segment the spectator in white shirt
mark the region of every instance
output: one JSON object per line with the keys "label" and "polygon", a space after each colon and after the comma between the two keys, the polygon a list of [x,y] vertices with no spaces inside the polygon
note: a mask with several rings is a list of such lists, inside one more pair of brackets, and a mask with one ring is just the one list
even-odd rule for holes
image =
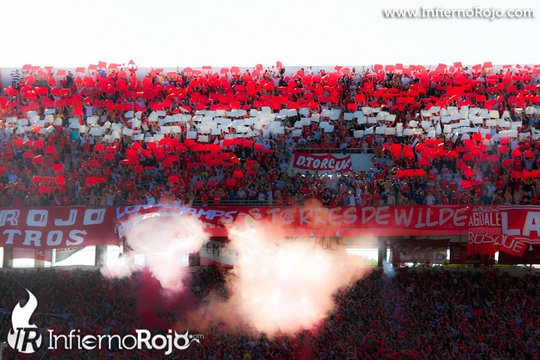
{"label": "spectator in white shirt", "polygon": [[425,197],[425,205],[430,206],[434,205],[435,201],[435,198],[431,192],[428,192],[426,196]]}
{"label": "spectator in white shirt", "polygon": [[150,195],[146,195],[146,201],[147,205],[155,205],[156,203],[156,201],[154,197]]}
{"label": "spectator in white shirt", "polygon": [[351,206],[356,206],[356,199],[352,192],[350,192],[348,196],[348,204],[346,205]]}

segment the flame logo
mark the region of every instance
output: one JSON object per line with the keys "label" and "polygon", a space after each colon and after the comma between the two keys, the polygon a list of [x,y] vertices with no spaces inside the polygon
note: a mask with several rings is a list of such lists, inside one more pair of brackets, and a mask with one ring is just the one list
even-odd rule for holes
{"label": "flame logo", "polygon": [[37,307],[38,303],[34,295],[27,288],[26,290],[29,296],[27,303],[22,307],[20,302],[16,305],[12,313],[12,328],[9,333],[7,339],[10,347],[20,352],[28,354],[33,353],[41,346],[42,336],[37,332],[38,327],[34,324],[30,324],[30,318]]}
{"label": "flame logo", "polygon": [[[200,344],[200,340],[192,335],[189,334],[189,330],[188,330],[183,334],[178,334],[175,330],[175,342],[177,349],[181,350],[185,350],[186,349],[190,346],[192,342],[196,342]],[[182,345],[178,344],[178,339],[182,339],[185,343]]]}

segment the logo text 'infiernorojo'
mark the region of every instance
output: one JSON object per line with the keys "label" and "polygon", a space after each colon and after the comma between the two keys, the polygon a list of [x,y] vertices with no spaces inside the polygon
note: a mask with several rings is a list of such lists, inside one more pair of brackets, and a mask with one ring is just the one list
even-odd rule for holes
{"label": "logo text 'infiernorojo'", "polygon": [[[164,355],[169,355],[175,350],[186,350],[191,344],[195,342],[200,344],[200,340],[204,338],[204,334],[190,334],[189,330],[182,334],[169,329],[167,334],[152,334],[148,329],[136,329],[134,334],[120,335],[100,334],[102,335],[83,334],[77,329],[73,329],[67,334],[55,334],[54,329],[47,329],[48,340],[46,345],[48,349],[55,350],[59,349],[66,350],[84,350],[88,351],[105,349],[130,350],[155,350],[164,351]],[[12,313],[12,328],[8,335],[8,343],[11,348],[25,354],[30,354],[39,350],[43,343],[43,336],[37,325],[30,323],[30,319],[39,304],[33,293],[26,289],[29,298],[25,305],[17,304]]]}

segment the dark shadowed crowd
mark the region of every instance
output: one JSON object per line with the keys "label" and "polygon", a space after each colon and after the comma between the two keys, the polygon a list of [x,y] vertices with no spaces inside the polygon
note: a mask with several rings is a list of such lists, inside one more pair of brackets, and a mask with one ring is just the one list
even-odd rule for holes
{"label": "dark shadowed crowd", "polygon": [[[64,350],[41,350],[32,355],[18,355],[8,347],[4,351],[4,359],[206,359],[211,360],[284,359],[540,359],[540,287],[538,274],[530,273],[512,276],[494,269],[473,271],[428,269],[418,270],[403,268],[390,275],[379,269],[334,295],[335,308],[319,325],[293,334],[278,334],[270,337],[246,328],[238,328],[235,324],[209,323],[203,328],[190,328],[190,333],[202,333],[204,337],[199,344],[193,342],[188,349],[166,356],[160,351],[123,351],[114,346],[110,349],[98,351]],[[166,300],[161,296],[159,283],[144,271],[123,279],[106,279],[97,271],[72,271],[52,270],[0,272],[0,309],[5,310],[0,321],[0,338],[5,340],[11,327],[10,312],[17,303],[26,298],[25,288],[31,290],[38,300],[38,307],[31,319],[45,334],[47,329],[54,329],[55,333],[66,333],[73,329],[80,329],[82,334],[128,334],[142,328],[158,333],[166,333],[166,329],[182,327],[187,312],[197,308],[211,293],[225,295],[225,274],[216,268],[209,267],[195,270],[185,293]]]}

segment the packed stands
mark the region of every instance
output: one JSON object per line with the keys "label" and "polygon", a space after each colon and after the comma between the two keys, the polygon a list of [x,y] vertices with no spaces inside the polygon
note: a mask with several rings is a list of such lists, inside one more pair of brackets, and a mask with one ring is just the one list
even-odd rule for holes
{"label": "packed stands", "polygon": [[[199,345],[194,343],[189,349],[164,357],[158,350],[149,353],[122,351],[42,350],[36,354],[37,358],[88,359],[159,359],[163,358],[202,359],[321,359],[336,358],[359,359],[374,358],[397,359],[466,359],[470,358],[537,359],[540,352],[539,315],[540,284],[538,274],[522,273],[515,277],[495,270],[477,271],[442,270],[414,270],[402,268],[392,277],[379,270],[335,295],[336,308],[317,330],[300,332],[293,335],[278,335],[272,338],[244,329],[239,332],[236,324],[228,328],[219,323],[210,323],[206,328],[190,329],[204,333],[206,339]],[[15,305],[26,293],[18,284],[23,283],[32,288],[40,301],[39,312],[34,315],[34,320],[42,330],[53,327],[58,333],[66,333],[71,329],[79,329],[86,334],[125,334],[137,328],[146,328],[158,331],[182,322],[188,312],[196,308],[210,296],[223,296],[224,275],[213,267],[200,268],[191,285],[192,293],[158,305],[159,284],[145,272],[120,280],[105,279],[96,271],[73,271],[63,272],[50,270],[18,272],[0,272],[0,279],[3,284],[9,284],[0,294],[0,303]],[[0,337],[5,338],[11,326],[9,316],[3,316],[0,321]],[[3,354],[9,358],[16,353],[7,347]]]}
{"label": "packed stands", "polygon": [[[314,199],[329,205],[538,204],[540,133],[540,66],[493,66],[491,62],[467,67],[459,63],[429,67],[394,65],[376,65],[359,69],[338,67],[327,71],[310,68],[289,72],[279,63],[266,69],[260,65],[250,69],[205,67],[198,69],[185,68],[178,72],[153,69],[141,75],[133,63],[123,66],[101,63],[72,71],[27,65],[13,76],[13,84],[3,89],[0,101],[1,177],[0,206],[92,205],[119,205],[169,203],[200,205],[296,205]],[[327,174],[289,171],[291,156],[298,150],[322,153],[368,153],[374,155],[371,169],[364,171],[344,171]]]}
{"label": "packed stands", "polygon": [[[391,206],[380,225],[374,209],[372,220],[363,222],[361,209],[351,227],[354,237],[366,229],[396,230],[391,236],[453,237],[433,240],[446,255],[448,245],[462,253],[462,262],[451,256],[450,263],[467,264],[465,249],[484,256],[473,264],[493,264],[484,254],[507,253],[514,240],[502,232],[500,223],[490,225],[490,209],[463,206],[431,209],[431,205],[482,205],[539,204],[540,158],[540,66],[494,66],[490,63],[468,66],[458,63],[428,67],[395,65],[329,69],[307,68],[288,70],[279,63],[272,67],[166,70],[162,69],[138,70],[132,62],[126,66],[101,63],[84,68],[60,69],[27,65],[14,73],[0,95],[0,206],[21,209],[20,223],[3,223],[8,230],[20,225],[42,235],[43,244],[18,232],[16,243],[5,241],[12,259],[23,244],[37,260],[48,249],[74,245],[56,228],[28,222],[28,207],[86,205],[103,207],[100,220],[82,229],[83,209],[68,213],[68,206],[40,212],[46,224],[68,223],[90,235],[73,246],[117,244],[125,229],[113,221],[118,214],[130,214],[123,205],[168,203],[198,206],[205,211],[216,205],[301,205],[318,208],[311,200],[335,207],[344,205]],[[38,269],[32,272],[9,269],[9,260],[0,274],[0,339],[5,339],[11,327],[11,311],[29,288],[41,304],[32,319],[44,331],[49,328],[64,334],[75,328],[90,334],[129,334],[139,327],[162,333],[173,327],[205,334],[205,341],[169,358],[206,359],[372,359],[446,359],[493,358],[540,359],[539,275],[524,269],[515,277],[491,269],[460,270],[381,268],[334,295],[335,310],[313,329],[270,337],[239,326],[232,328],[220,323],[190,325],[190,314],[209,303],[212,298],[227,298],[226,270],[210,266],[195,266],[189,290],[164,299],[160,285],[147,269],[121,279],[107,279],[95,270]],[[295,153],[309,154],[365,154],[371,157],[369,170],[341,169],[323,172],[291,170]],[[33,357],[43,359],[165,359],[159,352],[105,350],[90,352],[41,349]],[[537,256],[535,229],[522,236],[521,227],[511,223],[510,230],[520,230],[516,241],[525,241],[513,263],[534,263],[521,256]],[[341,222],[341,211],[357,214],[355,208],[332,212],[338,225],[318,224],[337,242],[347,229]],[[390,247],[393,255],[408,244],[386,239],[379,244],[380,266]],[[520,224],[529,222],[529,210],[497,209],[497,214],[518,219]],[[415,238],[411,253],[432,244]],[[478,244],[463,243],[464,234],[478,236]],[[495,228],[491,243],[485,240],[488,224]],[[425,214],[422,206],[396,210],[393,205],[427,205]],[[18,356],[7,346],[2,353],[7,358]],[[211,242],[213,256],[224,246]],[[449,215],[444,224],[438,229],[438,220]],[[393,263],[406,262],[405,253]],[[309,229],[310,237],[320,236]]]}

